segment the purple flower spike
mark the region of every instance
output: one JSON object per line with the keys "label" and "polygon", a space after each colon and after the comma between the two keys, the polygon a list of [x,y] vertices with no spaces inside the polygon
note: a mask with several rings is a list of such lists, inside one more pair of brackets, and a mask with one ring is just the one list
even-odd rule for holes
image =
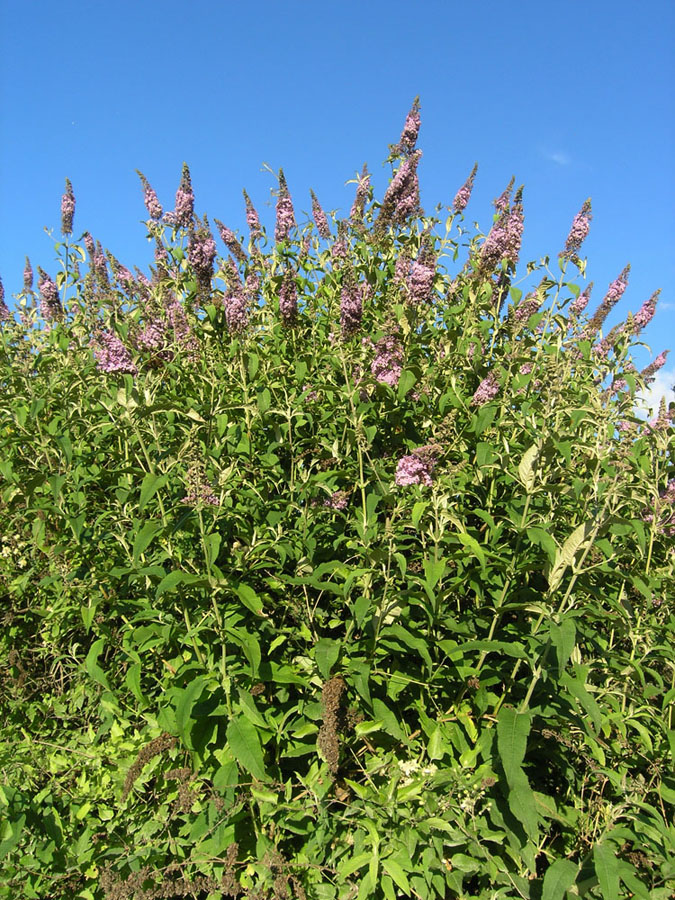
{"label": "purple flower spike", "polygon": [[218,219],[214,219],[219,231],[221,238],[228,249],[239,262],[243,264],[247,262],[248,258],[246,253],[237,239],[236,235]]}
{"label": "purple flower spike", "polygon": [[251,233],[251,238],[254,242],[260,236],[262,232],[259,218],[257,213],[245,189],[243,192],[246,206],[246,220]]}
{"label": "purple flower spike", "polygon": [[464,184],[459,190],[455,196],[453,203],[453,213],[462,213],[468,204],[471,196],[478,167],[476,162],[474,165],[469,177]]}
{"label": "purple flower spike", "polygon": [[489,232],[481,250],[481,265],[484,270],[491,271],[503,261],[508,261],[511,265],[515,266],[519,255],[524,225],[523,220],[522,205],[517,201],[510,211],[503,211],[500,217]]}
{"label": "purple flower spike", "polygon": [[275,243],[279,243],[287,239],[291,228],[296,224],[292,202],[283,171],[280,168],[279,177],[279,189],[276,210]]}
{"label": "purple flower spike", "polygon": [[310,190],[312,201],[312,211],[314,220],[319,234],[322,239],[326,240],[330,238],[331,234],[326,215],[318,200],[313,190]]}
{"label": "purple flower spike", "polygon": [[590,222],[592,218],[591,209],[591,202],[589,197],[584,203],[581,209],[574,219],[568,236],[562,256],[572,257],[577,254],[583,242],[588,235],[590,228]]}
{"label": "purple flower spike", "polygon": [[42,269],[38,267],[39,282],[38,283],[41,301],[41,313],[46,322],[63,319],[63,310],[56,286],[52,279]]}
{"label": "purple flower spike", "polygon": [[192,222],[194,209],[194,197],[188,165],[184,162],[183,166],[181,180],[176,195],[175,208],[173,216],[173,223],[177,227],[181,227],[188,228]]}
{"label": "purple flower spike", "polygon": [[417,167],[422,154],[420,150],[416,150],[401,163],[387,189],[384,196],[380,209],[377,222],[378,228],[382,229],[390,225],[404,225],[411,215],[421,214],[419,196],[419,181],[417,173]]}
{"label": "purple flower spike", "polygon": [[358,181],[355,198],[350,213],[350,220],[354,223],[362,222],[366,202],[370,186],[370,175],[365,163]]}
{"label": "purple flower spike", "polygon": [[32,267],[28,256],[25,257],[26,261],[23,275],[24,291],[31,291],[33,287],[33,280],[34,276]]}
{"label": "purple flower spike", "polygon": [[658,299],[660,293],[660,289],[653,293],[649,299],[644,303],[634,318],[635,334],[640,331],[651,321],[654,316]]}
{"label": "purple flower spike", "polygon": [[0,321],[6,320],[11,317],[10,311],[5,302],[5,293],[4,286],[0,278]]}
{"label": "purple flower spike", "polygon": [[156,221],[160,220],[163,214],[163,210],[156,193],[152,188],[143,173],[136,169],[141,181],[144,192],[144,202],[148,213],[151,218]]}
{"label": "purple flower spike", "polygon": [[666,350],[659,354],[655,360],[640,372],[640,376],[644,379],[646,384],[651,384],[654,379],[653,377],[665,364],[667,356],[670,351]]}
{"label": "purple flower spike", "polygon": [[223,301],[227,326],[230,331],[234,333],[242,333],[247,327],[249,314],[247,298],[243,292],[226,295]]}
{"label": "purple flower spike", "polygon": [[590,320],[584,332],[585,337],[590,338],[594,336],[600,328],[611,311],[621,298],[627,286],[630,267],[629,263],[610,285],[604,299]]}
{"label": "purple flower spike", "polygon": [[499,383],[494,373],[490,373],[486,378],[481,381],[472,398],[471,405],[477,406],[481,406],[493,399],[499,391]]}
{"label": "purple flower spike", "polygon": [[426,446],[418,449],[411,454],[403,457],[398,461],[395,477],[395,483],[400,486],[417,485],[431,486],[433,482],[431,476],[436,463],[435,455]]}
{"label": "purple flower spike", "polygon": [[590,282],[583,292],[570,304],[570,315],[579,316],[584,311],[590,299],[591,292],[593,288],[593,282]]}
{"label": "purple flower spike", "polygon": [[284,277],[281,285],[279,299],[279,309],[283,324],[287,326],[293,325],[297,317],[297,283],[293,272],[289,270]]}
{"label": "purple flower spike", "polygon": [[419,97],[416,97],[410,110],[407,115],[401,135],[399,143],[396,148],[396,152],[408,155],[414,151],[421,125]]}
{"label": "purple flower spike", "polygon": [[215,242],[208,225],[208,221],[205,215],[202,225],[191,231],[188,247],[188,258],[195,272],[199,286],[202,290],[207,291],[210,287],[214,261],[217,251]]}
{"label": "purple flower spike", "polygon": [[341,293],[340,319],[343,336],[347,337],[355,333],[360,328],[363,310],[363,302],[361,290],[357,282],[353,269],[349,268],[344,272]]}
{"label": "purple flower spike", "polygon": [[75,213],[75,198],[71,182],[66,177],[65,181],[66,189],[61,201],[61,228],[62,234],[67,236],[72,234],[74,211]]}
{"label": "purple flower spike", "polygon": [[499,197],[494,200],[493,204],[498,215],[501,215],[509,208],[511,195],[515,181],[515,177],[513,175],[506,188]]}
{"label": "purple flower spike", "polygon": [[395,335],[387,335],[376,342],[375,347],[376,354],[371,364],[371,373],[379,382],[388,384],[392,387],[396,387],[402,373],[404,356],[402,347]]}
{"label": "purple flower spike", "polygon": [[103,329],[97,337],[97,344],[94,349],[94,354],[97,361],[97,368],[102,372],[117,374],[137,374],[137,367],[133,362],[128,351],[117,334]]}

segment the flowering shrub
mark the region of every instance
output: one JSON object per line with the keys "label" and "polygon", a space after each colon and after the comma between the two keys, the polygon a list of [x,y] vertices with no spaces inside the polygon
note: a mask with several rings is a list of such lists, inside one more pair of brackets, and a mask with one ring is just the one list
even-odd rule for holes
{"label": "flowering shrub", "polygon": [[393,179],[377,201],[364,166],[348,219],[335,219],[311,195],[313,221],[298,220],[290,188],[280,172],[275,222],[264,226],[245,191],[247,237],[215,219],[223,256],[206,217],[197,218],[190,171],[184,166],[173,210],[166,212],[146,178],[139,172],[155,256],[147,273],[127,269],[89,234],[73,240],[75,196],[67,181],[57,276],[40,269],[37,294],[29,260],[15,311],[0,297],[2,405],[0,422],[1,764],[0,896],[34,898],[369,898],[668,898],[675,880],[674,684],[673,637],[675,474],[672,410],[647,423],[634,415],[634,398],[666,358],[636,372],[630,351],[656,306],[656,294],[627,323],[602,337],[604,318],[627,290],[627,266],[589,317],[580,250],[592,217],[586,200],[558,257],[517,270],[524,222],[523,191],[507,186],[485,233],[468,234],[463,222],[477,170],[460,187],[443,222],[422,213],[418,181],[420,110],[416,101],[390,154]]}

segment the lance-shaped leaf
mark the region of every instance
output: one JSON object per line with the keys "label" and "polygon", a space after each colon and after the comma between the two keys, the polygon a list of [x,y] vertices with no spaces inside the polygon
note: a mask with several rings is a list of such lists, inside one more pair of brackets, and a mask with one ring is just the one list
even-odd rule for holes
{"label": "lance-shaped leaf", "polygon": [[557,589],[561,582],[564,574],[568,567],[573,565],[577,553],[584,548],[594,528],[594,522],[589,521],[579,525],[567,539],[556,555],[556,559],[548,575],[549,590],[550,594]]}
{"label": "lance-shaped leaf", "polygon": [[538,442],[531,446],[525,451],[518,468],[519,479],[526,489],[529,494],[532,490],[535,482],[535,473],[536,465],[541,449],[541,444]]}
{"label": "lance-shaped leaf", "polygon": [[522,766],[527,746],[527,740],[531,726],[531,717],[529,713],[519,713],[514,708],[504,707],[499,712],[497,727],[497,741],[499,755],[509,788],[507,800],[512,813],[521,823],[530,837],[535,841],[538,836],[538,819],[534,795]]}

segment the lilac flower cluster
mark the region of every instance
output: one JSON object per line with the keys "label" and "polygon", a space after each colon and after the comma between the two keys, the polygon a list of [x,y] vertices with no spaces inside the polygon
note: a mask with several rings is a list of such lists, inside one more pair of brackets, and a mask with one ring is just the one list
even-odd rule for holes
{"label": "lilac flower cluster", "polygon": [[333,492],[330,498],[326,498],[323,502],[323,506],[339,511],[343,510],[347,507],[349,498],[349,492],[340,490]]}
{"label": "lilac flower cluster", "polygon": [[377,341],[375,345],[375,355],[371,364],[371,372],[377,381],[396,387],[402,373],[404,356],[403,348],[398,338],[394,335],[386,335]]}
{"label": "lilac flower cluster", "polygon": [[671,351],[667,350],[659,354],[655,360],[642,370],[641,370],[640,375],[647,385],[653,382],[654,378],[653,377],[665,364],[668,354]]}
{"label": "lilac flower cluster", "polygon": [[660,491],[658,499],[654,505],[654,512],[643,515],[643,520],[649,523],[653,522],[656,516],[658,523],[658,529],[669,537],[675,536],[675,479],[670,479],[666,487]]}
{"label": "lilac flower cluster", "polygon": [[142,172],[136,170],[142,185],[144,193],[144,202],[147,211],[151,219],[158,221],[162,218],[163,211],[162,207],[155,192]]}
{"label": "lilac flower cluster", "polygon": [[137,368],[132,359],[129,352],[117,334],[108,330],[103,330],[98,333],[94,351],[94,355],[97,361],[97,368],[101,371],[114,374],[137,374]]}
{"label": "lilac flower cluster", "polygon": [[453,203],[453,213],[462,213],[468,204],[471,196],[478,167],[475,163],[470,174],[466,181],[456,194]]}
{"label": "lilac flower cluster", "polygon": [[164,349],[167,341],[166,330],[166,322],[161,318],[156,315],[147,320],[142,329],[137,334],[135,343],[138,349],[142,351],[155,353]]}
{"label": "lilac flower cluster", "polygon": [[188,258],[195,272],[200,289],[205,292],[210,288],[214,262],[217,253],[216,244],[209,227],[207,219],[205,215],[203,222],[195,229],[191,229],[188,246]]}
{"label": "lilac flower cluster", "polygon": [[421,123],[419,97],[416,97],[410,110],[407,115],[398,145],[393,148],[393,153],[408,155],[414,151],[418,136]]}
{"label": "lilac flower cluster", "polygon": [[224,297],[223,302],[227,326],[230,331],[236,333],[240,333],[244,331],[248,323],[249,314],[247,296],[241,291],[234,293],[229,293]]}
{"label": "lilac flower cluster", "polygon": [[192,222],[194,211],[194,195],[192,187],[190,172],[187,164],[184,162],[182,170],[181,180],[176,194],[175,205],[171,223],[177,227],[183,227],[188,228]]}
{"label": "lilac flower cluster", "polygon": [[61,201],[61,228],[62,234],[67,236],[72,234],[74,214],[75,210],[75,198],[71,182],[66,177],[65,182],[66,189]]}
{"label": "lilac flower cluster", "polygon": [[574,316],[579,316],[585,309],[590,299],[591,292],[593,288],[593,282],[590,282],[583,292],[570,304],[570,314]]}
{"label": "lilac flower cluster", "polygon": [[584,203],[572,222],[569,234],[566,241],[565,247],[561,255],[562,256],[571,258],[577,254],[590,230],[590,222],[592,218],[591,209],[591,201],[589,197]]}
{"label": "lilac flower cluster", "polygon": [[421,253],[412,264],[407,279],[408,297],[411,304],[417,306],[428,301],[432,292],[434,279],[436,274],[436,259],[432,243],[425,239]]}
{"label": "lilac flower cluster", "polygon": [[220,236],[227,248],[240,263],[245,264],[248,259],[247,255],[233,231],[226,226],[218,219],[214,219],[219,231]]}
{"label": "lilac flower cluster", "polygon": [[11,314],[9,309],[6,304],[4,297],[5,297],[5,291],[4,286],[0,278],[0,321],[4,321],[10,318]]}
{"label": "lilac flower cluster", "polygon": [[533,363],[525,363],[520,366],[519,371],[520,374],[525,375],[530,374],[533,370]]}
{"label": "lilac flower cluster", "polygon": [[26,256],[25,259],[26,260],[23,275],[23,279],[24,291],[31,291],[33,287],[33,281],[34,275],[32,267],[28,256]]}
{"label": "lilac flower cluster", "polygon": [[499,218],[488,234],[481,250],[481,267],[486,271],[494,270],[502,261],[508,261],[511,266],[515,266],[519,256],[524,226],[522,204],[517,194],[514,206],[508,210],[502,211]]}
{"label": "lilac flower cluster", "polygon": [[437,448],[426,446],[416,449],[412,454],[402,457],[398,462],[395,477],[395,483],[400,486],[417,485],[433,485],[432,474],[437,461],[436,456]]}
{"label": "lilac flower cluster", "polygon": [[515,176],[512,176],[506,188],[498,198],[496,198],[493,202],[497,215],[500,216],[508,210],[510,203],[511,194],[515,183]]}
{"label": "lilac flower cluster", "polygon": [[343,221],[338,222],[337,236],[331,248],[331,258],[334,260],[343,260],[347,258],[348,252],[346,225]]}
{"label": "lilac flower cluster", "polygon": [[174,339],[179,348],[187,352],[190,358],[195,358],[198,348],[198,343],[197,339],[192,332],[186,313],[182,305],[175,295],[171,295],[165,302],[164,306],[169,326],[173,332]]}
{"label": "lilac flower cluster", "polygon": [[363,301],[361,289],[357,282],[354,270],[348,266],[343,275],[341,291],[340,318],[342,333],[344,337],[354,334],[360,326],[363,312]]}
{"label": "lilac flower cluster", "polygon": [[319,234],[322,239],[326,240],[330,238],[331,234],[327,218],[325,212],[321,206],[314,191],[310,190],[312,201],[312,211],[314,220]]}
{"label": "lilac flower cluster", "polygon": [[251,235],[251,239],[254,241],[261,236],[262,232],[259,217],[257,212],[251,201],[249,196],[245,190],[243,190],[243,195],[245,200],[246,210],[246,219]]}
{"label": "lilac flower cluster", "polygon": [[542,298],[538,297],[533,294],[529,294],[524,301],[517,306],[514,311],[514,318],[516,322],[520,324],[527,323],[532,315],[533,315],[540,309],[542,302]]}
{"label": "lilac flower cluster", "polygon": [[362,222],[366,202],[370,186],[370,175],[365,163],[359,177],[354,201],[350,213],[350,220],[354,223]]}
{"label": "lilac flower cluster", "polygon": [[288,270],[284,276],[281,284],[279,298],[279,310],[283,324],[287,326],[293,325],[297,317],[298,310],[297,301],[297,285],[295,276],[292,270]]}
{"label": "lilac flower cluster", "polygon": [[477,406],[481,406],[493,399],[499,391],[500,386],[497,377],[492,371],[481,381],[472,398],[471,405]]}
{"label": "lilac flower cluster", "polygon": [[643,329],[654,317],[660,292],[660,289],[653,293],[649,299],[644,302],[637,314],[633,317],[634,331],[636,334]]}
{"label": "lilac flower cluster", "polygon": [[205,505],[216,506],[221,506],[220,498],[215,492],[214,488],[205,477],[202,464],[198,464],[190,468],[187,475],[187,492],[180,502],[193,507]]}
{"label": "lilac flower cluster", "polygon": [[621,298],[627,286],[630,267],[629,263],[610,285],[603,301],[591,318],[583,333],[585,337],[589,338],[594,336],[600,328],[611,311]]}
{"label": "lilac flower cluster", "polygon": [[419,181],[417,171],[417,167],[422,154],[420,150],[416,150],[412,155],[404,159],[396,172],[385,193],[376,224],[380,230],[390,225],[403,225],[410,216],[421,213],[419,194]]}
{"label": "lilac flower cluster", "polygon": [[279,243],[287,239],[290,231],[296,224],[293,205],[282,168],[279,173],[279,189],[276,210],[275,243]]}
{"label": "lilac flower cluster", "polygon": [[62,319],[63,315],[63,310],[56,286],[52,279],[38,266],[38,273],[39,277],[38,286],[40,294],[41,311],[42,315],[46,322],[49,322]]}

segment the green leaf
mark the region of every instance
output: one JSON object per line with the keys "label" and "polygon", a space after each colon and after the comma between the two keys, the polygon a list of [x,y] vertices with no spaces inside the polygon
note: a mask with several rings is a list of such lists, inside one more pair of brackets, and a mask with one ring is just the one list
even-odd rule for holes
{"label": "green leaf", "polygon": [[559,678],[560,685],[567,689],[583,708],[590,718],[596,733],[600,730],[602,718],[601,712],[597,703],[581,682],[567,673],[562,673]]}
{"label": "green leaf", "polygon": [[139,505],[138,509],[141,513],[149,501],[155,494],[162,487],[168,482],[168,475],[159,475],[152,473],[147,473],[143,479],[141,486]]}
{"label": "green leaf", "polygon": [[404,369],[401,373],[398,384],[397,395],[399,400],[403,400],[409,391],[415,384],[417,379],[414,373],[408,369]]}
{"label": "green leaf", "polygon": [[394,737],[403,742],[407,742],[407,738],[398,721],[394,713],[388,708],[384,702],[379,699],[373,699],[373,708],[375,717],[381,720],[383,724],[384,730]]}
{"label": "green leaf", "polygon": [[559,625],[552,623],[550,627],[550,634],[552,642],[556,650],[559,672],[562,672],[567,664],[574,649],[576,641],[576,627],[573,619],[568,617],[562,621]]}
{"label": "green leaf", "polygon": [[185,573],[179,570],[174,570],[166,575],[160,582],[156,590],[156,598],[158,598],[167,592],[174,590],[185,578]]}
{"label": "green leaf", "polygon": [[155,521],[148,521],[143,526],[136,534],[133,545],[133,562],[134,566],[138,566],[141,556],[147,548],[153,539],[163,527],[161,522]]}
{"label": "green leaf", "polygon": [[189,735],[190,729],[188,725],[194,705],[201,695],[205,685],[205,680],[204,676],[198,676],[191,681],[181,693],[180,698],[177,703],[175,712],[176,722],[179,732],[181,738],[186,745],[190,747]]}
{"label": "green leaf", "polygon": [[411,518],[413,525],[416,529],[419,527],[419,523],[424,512],[429,505],[427,501],[418,501],[414,504],[411,516]]}
{"label": "green leaf", "polygon": [[432,592],[445,572],[446,568],[445,560],[439,560],[425,559],[423,563],[426,583],[428,588]]}
{"label": "green leaf", "polygon": [[532,491],[535,481],[535,467],[541,448],[540,443],[538,442],[528,448],[525,452],[518,467],[518,475],[528,494]]}
{"label": "green leaf", "polygon": [[541,547],[547,554],[550,564],[554,565],[558,551],[558,547],[553,537],[546,531],[542,528],[538,527],[531,527],[527,529],[527,534],[531,542]]}
{"label": "green leaf", "polygon": [[560,584],[567,568],[573,565],[577,552],[584,547],[595,526],[592,520],[579,525],[566,540],[561,549],[557,552],[555,561],[548,576],[549,592],[553,593]]}
{"label": "green leaf", "polygon": [[510,707],[502,707],[498,715],[497,730],[498,752],[509,787],[508,800],[511,812],[521,823],[530,837],[536,840],[538,828],[538,821],[534,795],[522,767],[527,745],[527,740],[531,726],[531,714],[521,713]]}
{"label": "green leaf", "polygon": [[262,750],[258,734],[255,728],[246,718],[239,716],[232,719],[227,728],[226,735],[228,744],[238,763],[247,771],[260,780],[266,780],[266,775],[264,767]]}
{"label": "green leaf", "polygon": [[314,647],[314,657],[321,674],[326,681],[330,678],[331,671],[340,654],[340,643],[335,640],[327,638],[321,638]]}
{"label": "green leaf", "polygon": [[399,864],[392,856],[381,860],[381,865],[384,870],[402,891],[404,891],[406,896],[410,896],[410,887],[407,876]]}
{"label": "green leaf", "polygon": [[257,615],[262,615],[263,607],[263,603],[261,599],[251,587],[245,584],[239,584],[236,589],[237,594],[244,605],[251,611]]}
{"label": "green leaf", "polygon": [[213,532],[205,536],[204,541],[207,565],[209,568],[215,564],[217,560],[222,538],[221,534],[217,532]]}
{"label": "green leaf", "polygon": [[593,858],[595,871],[604,900],[615,900],[619,895],[619,871],[616,851],[613,845],[607,841],[600,841],[593,846]]}
{"label": "green leaf", "polygon": [[564,900],[565,893],[576,881],[578,870],[578,866],[566,859],[558,859],[549,866],[544,876],[541,900]]}
{"label": "green leaf", "polygon": [[105,645],[106,641],[104,638],[99,638],[91,647],[85,660],[85,668],[89,676],[95,681],[109,691],[111,690],[105,673],[98,664],[97,660]]}

